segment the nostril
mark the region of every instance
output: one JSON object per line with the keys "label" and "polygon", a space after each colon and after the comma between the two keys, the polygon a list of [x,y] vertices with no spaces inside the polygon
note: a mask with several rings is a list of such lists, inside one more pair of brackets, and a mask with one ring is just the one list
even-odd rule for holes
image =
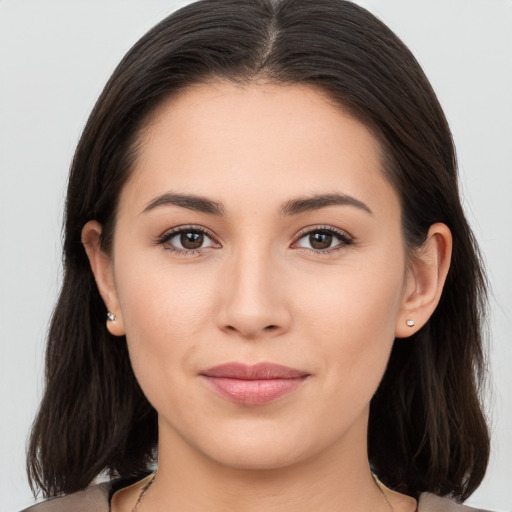
{"label": "nostril", "polygon": [[278,327],[275,325],[268,325],[270,326],[266,326],[265,329],[266,330],[274,330]]}

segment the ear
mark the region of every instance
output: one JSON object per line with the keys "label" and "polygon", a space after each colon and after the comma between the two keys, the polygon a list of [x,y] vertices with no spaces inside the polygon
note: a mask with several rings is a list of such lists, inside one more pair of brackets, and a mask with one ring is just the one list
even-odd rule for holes
{"label": "ear", "polygon": [[[452,238],[450,230],[445,224],[437,223],[430,227],[425,241],[422,246],[418,248],[412,256],[406,279],[402,306],[398,316],[394,335],[399,338],[406,338],[418,331],[428,320],[438,305],[443,289],[450,265],[452,249]],[[414,325],[409,325],[407,321],[412,321]]]}
{"label": "ear", "polygon": [[102,226],[96,221],[90,221],[82,228],[82,241],[100,294],[107,308],[107,310],[115,315],[115,320],[107,320],[107,328],[112,335],[121,336],[125,334],[124,325],[117,295],[113,271],[112,258],[101,249],[101,238]]}

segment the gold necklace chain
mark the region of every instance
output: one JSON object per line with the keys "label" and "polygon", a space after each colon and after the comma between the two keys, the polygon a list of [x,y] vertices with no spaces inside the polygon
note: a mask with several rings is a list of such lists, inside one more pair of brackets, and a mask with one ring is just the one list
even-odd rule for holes
{"label": "gold necklace chain", "polygon": [[[155,479],[156,475],[156,471],[155,471],[149,481],[143,486],[136,502],[131,512],[137,512],[142,501]],[[377,480],[374,475],[372,475],[376,485],[383,497],[385,501],[391,512],[394,512],[394,508],[387,498],[386,494]]]}
{"label": "gold necklace chain", "polygon": [[391,512],[394,512],[394,508],[388,499],[381,483],[377,480],[376,476],[372,473],[372,476],[374,481],[376,485],[383,497],[389,508]]}
{"label": "gold necklace chain", "polygon": [[155,471],[149,481],[143,486],[136,502],[131,512],[136,512],[138,509],[144,497],[154,481],[156,476],[156,471]]}

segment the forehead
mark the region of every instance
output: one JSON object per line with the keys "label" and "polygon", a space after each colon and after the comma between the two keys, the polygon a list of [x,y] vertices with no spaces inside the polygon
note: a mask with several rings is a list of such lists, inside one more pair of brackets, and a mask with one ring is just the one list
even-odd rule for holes
{"label": "forehead", "polygon": [[306,85],[273,85],[265,83],[242,85],[220,81],[192,86],[165,100],[147,122],[141,136],[138,156],[125,195],[131,195],[130,201],[139,200],[141,196],[161,193],[164,188],[222,198],[233,199],[233,191],[255,194],[264,194],[267,201],[274,197],[281,202],[284,195],[292,196],[333,191],[365,196],[379,193],[390,186],[381,170],[381,149],[379,143],[366,126],[343,111],[322,92]]}
{"label": "forehead", "polygon": [[[364,125],[348,114],[323,91],[304,84],[270,84],[263,81],[240,85],[226,80],[191,85],[165,101],[148,120],[142,133],[142,142],[157,145],[155,138],[178,137],[183,140],[192,137],[203,143],[211,142],[224,149],[231,142],[241,142],[248,138],[254,148],[264,145],[266,155],[276,146],[296,145],[295,152],[301,152],[297,142],[305,142],[307,138],[317,144],[321,138],[326,145],[335,140],[337,144],[354,145],[349,133],[367,144],[367,149],[378,150],[378,142]],[[349,130],[340,130],[344,124]],[[268,145],[270,139],[276,143]],[[287,129],[280,131],[283,126]]]}

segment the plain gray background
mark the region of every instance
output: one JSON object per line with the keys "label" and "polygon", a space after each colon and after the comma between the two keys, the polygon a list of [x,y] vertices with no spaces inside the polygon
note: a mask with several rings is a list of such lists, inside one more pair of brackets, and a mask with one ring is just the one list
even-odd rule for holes
{"label": "plain gray background", "polygon": [[[80,132],[101,89],[121,57],[144,32],[174,9],[189,2],[165,0],[0,0],[0,512],[16,511],[32,502],[24,472],[25,441],[42,391],[44,336],[60,281],[60,233],[67,172]],[[432,82],[450,122],[458,151],[465,208],[485,257],[493,289],[491,328],[491,389],[487,401],[493,436],[493,453],[487,477],[468,503],[500,511],[512,511],[512,345],[511,341],[512,313],[512,6],[511,0],[364,0],[359,1],[386,22],[414,52]]]}

